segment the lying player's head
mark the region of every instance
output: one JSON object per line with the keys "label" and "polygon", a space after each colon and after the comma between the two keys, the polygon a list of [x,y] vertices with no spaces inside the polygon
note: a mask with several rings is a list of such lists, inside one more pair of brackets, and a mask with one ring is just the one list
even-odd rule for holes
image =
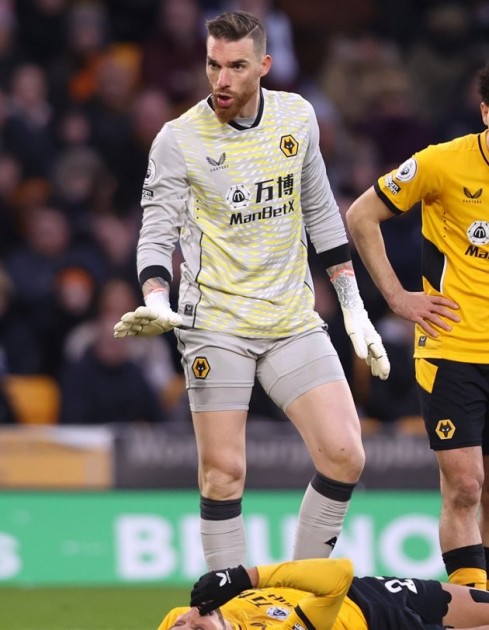
{"label": "lying player's head", "polygon": [[197,628],[204,630],[232,630],[231,624],[224,619],[220,610],[218,609],[206,615],[202,616],[196,607],[179,607],[171,610],[165,617],[158,628],[158,630],[194,630]]}

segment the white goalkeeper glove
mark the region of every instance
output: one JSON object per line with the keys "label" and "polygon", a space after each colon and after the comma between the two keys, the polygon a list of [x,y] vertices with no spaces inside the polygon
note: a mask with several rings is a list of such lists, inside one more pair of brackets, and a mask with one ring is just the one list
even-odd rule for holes
{"label": "white goalkeeper glove", "polygon": [[145,306],[138,307],[135,311],[126,313],[122,316],[120,321],[115,324],[114,329],[114,337],[119,338],[130,336],[154,336],[168,332],[174,328],[182,325],[182,317],[171,309],[166,291],[154,290],[145,297]]}
{"label": "white goalkeeper glove", "polygon": [[352,271],[345,269],[334,276],[331,281],[337,293],[342,311],[344,320],[345,329],[352,343],[355,352],[359,358],[365,359],[371,370],[372,375],[377,376],[382,380],[386,380],[390,372],[390,363],[381,338],[370,320],[359,293],[355,277]]}
{"label": "white goalkeeper glove", "polygon": [[371,370],[372,376],[377,376],[382,380],[386,380],[390,372],[390,363],[385,349],[380,336],[369,319],[368,314],[363,305],[350,309],[342,307],[345,329],[351,341],[356,354],[360,359],[365,359]]}

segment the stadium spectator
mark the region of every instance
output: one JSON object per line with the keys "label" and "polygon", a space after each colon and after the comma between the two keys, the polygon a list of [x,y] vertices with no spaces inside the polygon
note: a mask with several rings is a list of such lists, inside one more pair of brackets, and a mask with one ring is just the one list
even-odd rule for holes
{"label": "stadium spectator", "polygon": [[78,106],[92,98],[96,91],[96,76],[99,65],[108,47],[112,41],[111,37],[110,20],[106,3],[95,1],[77,1],[66,3],[63,21],[63,27],[57,34],[57,40],[64,43],[62,53],[54,57],[48,67],[50,84],[56,109],[61,111],[73,105]]}
{"label": "stadium spectator", "polygon": [[424,120],[433,126],[441,119],[445,119],[452,105],[457,98],[461,83],[470,74],[474,64],[481,61],[478,41],[475,36],[473,18],[469,4],[448,0],[450,1],[430,4],[421,19],[418,36],[405,53],[405,67],[417,89],[416,93],[421,114]]}
{"label": "stadium spectator", "polygon": [[5,152],[0,152],[0,222],[1,226],[0,235],[0,249],[3,257],[15,247],[19,247],[21,240],[21,236],[19,232],[19,222],[14,203],[14,198],[23,180],[23,175],[20,163],[15,157]]}
{"label": "stadium spectator", "polygon": [[448,109],[448,114],[444,117],[437,118],[436,133],[437,131],[437,141],[442,142],[450,140],[457,137],[483,130],[484,126],[480,114],[479,74],[480,67],[478,66],[464,77],[460,85],[456,90],[456,95]]}
{"label": "stadium spectator", "polygon": [[[367,119],[373,113],[369,108],[371,96],[383,83],[386,76],[393,77],[397,71],[403,72],[403,65],[399,48],[394,42],[380,40],[370,31],[363,31],[352,35],[340,34],[335,36],[329,44],[328,54],[323,63],[316,71],[316,80],[332,101],[342,116],[347,125],[352,129],[360,122]],[[355,98],[350,98],[354,92]]]}
{"label": "stadium spectator", "polygon": [[[97,68],[95,92],[85,104],[84,109],[89,119],[92,133],[91,140],[94,147],[100,154],[109,171],[116,179],[116,183],[123,182],[124,178],[131,172],[131,146],[130,142],[132,126],[131,109],[139,88],[140,74],[140,51],[133,45],[123,44],[115,44],[106,51]],[[121,196],[120,203],[125,202]]]}
{"label": "stadium spectator", "polygon": [[38,342],[28,319],[17,306],[15,299],[15,288],[12,280],[5,269],[4,265],[0,264],[0,347],[3,359],[4,370],[13,373],[34,373],[40,369],[40,362],[38,354]]}
{"label": "stadium spectator", "polygon": [[[130,158],[122,163],[118,181],[117,196],[118,200],[123,200],[123,205],[130,212],[131,208],[139,208],[142,184],[146,174],[148,152],[155,137],[164,124],[171,118],[172,110],[170,101],[166,94],[159,89],[142,87],[134,97],[130,110],[130,126],[127,151]],[[119,201],[117,201],[116,206],[122,205]]]}
{"label": "stadium spectator", "polygon": [[8,1],[3,0],[0,4],[0,90],[8,90],[12,76],[18,64],[25,60],[25,56],[19,51],[18,34],[18,21],[15,12],[13,3]]}
{"label": "stadium spectator", "polygon": [[166,420],[166,415],[158,397],[140,366],[132,359],[130,340],[116,340],[111,333],[114,319],[106,317],[102,314],[97,320],[94,338],[81,358],[65,365],[61,377],[61,405],[60,422],[64,424],[78,424],[82,425],[143,422],[148,423],[158,423]]}
{"label": "stadium spectator", "polygon": [[202,80],[202,61],[205,57],[205,42],[202,13],[197,0],[158,0],[158,17],[149,35],[142,43],[142,79],[147,86],[159,89],[167,95],[176,112],[182,112],[192,103],[206,94],[207,87]]}
{"label": "stadium spectator", "polygon": [[59,151],[53,166],[53,173],[51,179],[53,187],[52,195],[56,202],[62,209],[69,222],[75,241],[82,239],[94,240],[95,236],[91,222],[94,216],[111,210],[113,206],[113,198],[116,191],[117,183],[114,177],[109,172],[99,152],[88,146],[75,146]]}
{"label": "stadium spectator", "polygon": [[48,99],[46,74],[41,66],[31,63],[25,63],[18,66],[13,73],[8,100],[8,114],[4,129],[4,136],[5,148],[21,162],[23,171],[26,176],[49,177],[55,155],[55,146],[53,130],[53,109]]}
{"label": "stadium spectator", "polygon": [[140,291],[134,264],[134,250],[137,239],[137,224],[134,217],[119,217],[106,212],[92,215],[90,221],[93,243],[98,246],[98,250],[100,257],[100,270],[103,275],[103,279],[107,280],[115,276],[123,277]]}
{"label": "stadium spectator", "polygon": [[64,269],[71,266],[82,268],[90,272],[94,268],[93,261],[96,253],[93,247],[71,243],[72,233],[65,215],[55,206],[36,206],[25,212],[22,224],[24,241],[21,246],[13,250],[5,259],[5,267],[14,287],[15,308],[22,320],[26,322],[32,331],[35,341],[34,353],[37,357],[36,365],[31,367],[33,372],[45,372],[55,376],[58,372],[60,356],[52,345],[53,336],[58,336],[59,319],[56,292],[56,280],[59,273]]}
{"label": "stadium spectator", "polygon": [[65,339],[72,329],[82,322],[94,315],[95,304],[97,291],[97,282],[94,276],[85,268],[78,265],[68,264],[59,269],[54,278],[53,294],[54,304],[50,321],[50,326],[45,330],[44,345],[50,349],[49,357],[52,366],[48,371],[57,377],[57,366],[61,365]]}
{"label": "stadium spectator", "polygon": [[[182,372],[175,369],[167,337],[161,336],[155,339],[145,338],[128,338],[129,356],[139,367],[159,398],[161,404],[171,415],[173,421],[189,420],[188,404]],[[126,312],[135,309],[138,303],[139,289],[136,294],[134,285],[122,277],[113,277],[103,284],[98,297],[97,310],[96,316],[85,320],[69,332],[65,339],[64,350],[64,359],[68,364],[80,360],[89,347],[95,342],[98,318],[102,318],[116,322],[122,312]]]}
{"label": "stadium spectator", "polygon": [[416,107],[414,91],[409,76],[398,67],[378,78],[376,86],[371,88],[372,92],[366,99],[366,110],[355,127],[356,132],[365,136],[376,148],[379,166],[379,172],[385,172],[402,162],[415,152],[434,141],[435,135],[434,128],[420,116]]}
{"label": "stadium spectator", "polygon": [[69,10],[70,0],[33,0],[29,2],[12,2],[8,1],[1,3],[15,5],[15,16],[17,31],[17,41],[23,53],[31,60],[36,60],[39,64],[48,69],[54,60],[65,53],[67,42],[64,31]]}

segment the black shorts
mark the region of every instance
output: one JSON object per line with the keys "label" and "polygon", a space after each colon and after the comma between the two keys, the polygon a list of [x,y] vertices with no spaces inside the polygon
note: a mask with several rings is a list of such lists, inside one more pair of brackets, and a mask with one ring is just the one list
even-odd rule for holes
{"label": "black shorts", "polygon": [[429,438],[431,448],[436,451],[454,449],[473,446],[482,446],[483,454],[489,454],[489,365],[468,363],[438,359],[422,359],[434,367],[434,379],[431,385],[431,394],[427,389],[427,383],[420,383],[418,377],[418,388],[422,413]]}
{"label": "black shorts", "polygon": [[350,599],[356,603],[361,610],[366,620],[369,629],[380,630],[432,630],[444,628],[441,621],[447,613],[451,595],[443,589],[439,581],[388,577],[379,578],[367,577],[360,578],[355,577],[347,594]]}

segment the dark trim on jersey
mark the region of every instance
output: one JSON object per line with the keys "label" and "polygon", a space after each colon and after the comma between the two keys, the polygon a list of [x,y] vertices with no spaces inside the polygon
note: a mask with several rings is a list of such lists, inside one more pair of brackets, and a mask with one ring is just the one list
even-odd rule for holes
{"label": "dark trim on jersey", "polygon": [[[264,98],[263,93],[260,87],[260,98],[258,110],[255,120],[251,126],[244,126],[233,120],[228,123],[233,128],[240,131],[244,131],[258,126],[262,120],[264,108]],[[215,111],[212,100],[212,96],[210,94],[206,101],[213,111]]]}
{"label": "dark trim on jersey", "polygon": [[317,254],[320,263],[324,265],[326,269],[328,268],[351,260],[351,255],[349,243],[345,243],[332,249],[321,252]]}
{"label": "dark trim on jersey", "polygon": [[197,303],[194,306],[194,310],[192,324],[192,328],[195,328],[195,326],[197,315],[197,310],[201,300],[202,300],[202,293],[201,284],[199,281],[199,275],[202,270],[202,262],[203,250],[202,243],[204,235],[201,231],[199,242],[199,249],[200,253],[199,260],[199,268],[195,276],[195,281],[197,284],[199,295]]}
{"label": "dark trim on jersey", "polygon": [[385,194],[380,188],[378,182],[374,182],[374,189],[376,193],[383,202],[388,208],[392,212],[397,215],[401,215],[402,213],[392,202]]}
{"label": "dark trim on jersey", "polygon": [[489,162],[485,155],[482,143],[482,138],[484,137],[485,139],[485,132],[482,132],[482,133],[478,135],[478,140],[477,138],[479,148],[482,156],[485,162],[489,165]]}
{"label": "dark trim on jersey", "polygon": [[297,605],[294,609],[294,610],[303,623],[306,629],[309,630],[315,630],[314,626],[303,612],[299,605]]}
{"label": "dark trim on jersey", "polygon": [[423,275],[434,289],[441,292],[441,281],[444,268],[445,258],[443,254],[433,243],[423,236],[422,245],[422,273]]}
{"label": "dark trim on jersey", "polygon": [[314,297],[315,293],[314,288],[314,286],[312,286],[306,281],[304,281],[305,286],[310,290],[313,297]]}
{"label": "dark trim on jersey", "polygon": [[154,266],[149,266],[143,269],[139,275],[139,282],[141,286],[148,280],[152,278],[163,278],[166,282],[171,283],[172,279],[170,272],[163,266],[157,265],[152,265]]}

